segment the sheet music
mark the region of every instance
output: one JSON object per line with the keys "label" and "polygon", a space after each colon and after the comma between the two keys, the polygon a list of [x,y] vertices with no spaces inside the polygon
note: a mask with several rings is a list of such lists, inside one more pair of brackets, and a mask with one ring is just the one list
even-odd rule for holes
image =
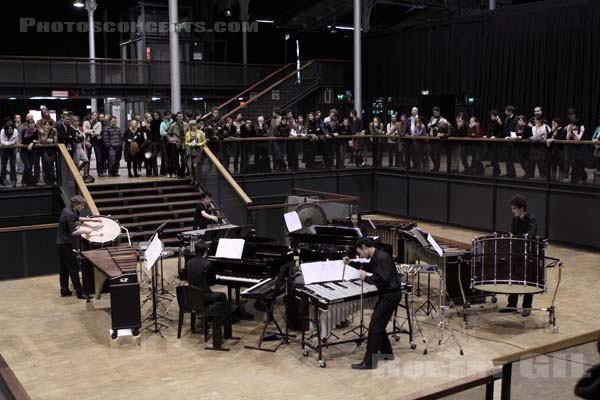
{"label": "sheet music", "polygon": [[155,263],[161,255],[163,250],[163,245],[160,239],[157,233],[149,244],[144,253],[144,266],[146,270],[150,270]]}
{"label": "sheet music", "polygon": [[[324,282],[358,279],[360,278],[360,274],[359,270],[349,265],[346,266],[344,272],[344,265],[343,260],[334,260],[332,261],[324,261],[307,263],[303,263],[300,265],[305,284],[310,284]],[[353,259],[352,261],[359,261],[369,262],[366,259]]]}
{"label": "sheet music", "polygon": [[423,235],[424,232],[423,232],[419,229],[415,227],[416,228],[413,228],[409,231],[419,242],[424,248],[428,247],[428,243]]}
{"label": "sheet music", "polygon": [[429,243],[440,257],[443,257],[444,251],[438,244],[435,240],[431,235],[432,234],[428,234],[427,239],[427,240]]}
{"label": "sheet music", "polygon": [[219,239],[216,252],[215,257],[220,258],[239,259],[243,258],[242,257],[245,241],[244,239],[234,239],[223,238]]}
{"label": "sheet music", "polygon": [[347,265],[345,271],[343,278],[343,279],[347,281],[350,280],[358,279],[360,278],[360,274],[359,270],[349,265]]}
{"label": "sheet music", "polygon": [[296,211],[292,211],[284,214],[284,218],[285,222],[288,232],[294,232],[299,230],[302,229],[302,224],[299,217],[298,213]]}

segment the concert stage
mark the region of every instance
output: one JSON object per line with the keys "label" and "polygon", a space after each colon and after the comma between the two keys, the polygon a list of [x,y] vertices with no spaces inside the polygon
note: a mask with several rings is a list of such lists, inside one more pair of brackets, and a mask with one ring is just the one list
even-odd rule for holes
{"label": "concert stage", "polygon": [[[245,349],[243,345],[255,345],[260,332],[262,314],[251,307],[247,307],[256,317],[254,321],[242,321],[233,327],[234,336],[242,336],[241,342],[225,342],[230,352],[206,351],[203,334],[191,334],[187,314],[181,339],[176,339],[178,310],[176,301],[169,303],[167,316],[173,319],[163,331],[164,339],[147,331],[142,333],[141,346],[122,338],[121,346],[111,345],[109,336],[110,316],[108,310],[87,311],[85,302],[74,298],[60,298],[57,275],[0,282],[1,325],[0,344],[1,353],[33,399],[63,399],[68,396],[85,399],[168,399],[199,398],[222,399],[393,399],[490,368],[494,357],[598,328],[598,254],[551,245],[547,253],[565,262],[562,285],[557,297],[557,319],[560,333],[554,334],[546,327],[548,313],[534,312],[527,318],[514,314],[487,313],[469,318],[470,327],[466,332],[460,325],[461,319],[450,309],[450,324],[466,353],[462,358],[452,341],[440,347],[433,343],[427,356],[422,354],[424,347],[420,335],[416,333],[417,350],[410,350],[406,336],[402,335],[399,342],[392,342],[396,360],[380,362],[378,369],[373,371],[350,370],[350,364],[361,359],[364,349],[357,350],[351,343],[327,350],[327,368],[319,368],[313,353],[304,358],[298,342],[282,346],[276,354]],[[527,383],[516,369],[513,373],[513,399],[564,399],[565,385],[574,386],[577,377],[542,379]],[[467,242],[481,233],[419,222],[419,227],[436,235]],[[437,320],[419,313],[419,318],[426,339],[430,338]],[[599,362],[594,345],[585,346],[584,361],[590,364]],[[534,296],[534,306],[549,305],[552,298],[548,295]],[[166,261],[169,282],[175,273],[176,259]],[[549,270],[550,288],[554,287],[557,270]],[[483,398],[464,393],[459,399]],[[151,311],[147,304],[142,310],[142,318]],[[424,293],[415,300],[417,305],[425,300]],[[499,296],[499,305],[505,305],[506,296]],[[280,309],[275,311],[278,321],[282,320]],[[143,297],[148,285],[142,284]],[[159,313],[166,313],[161,303]],[[557,384],[564,389],[556,392]],[[174,293],[174,285],[168,288]]]}

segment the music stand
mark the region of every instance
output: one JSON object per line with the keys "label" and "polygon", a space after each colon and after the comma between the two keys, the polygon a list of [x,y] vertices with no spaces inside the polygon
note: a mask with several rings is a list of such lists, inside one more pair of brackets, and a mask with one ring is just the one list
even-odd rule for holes
{"label": "music stand", "polygon": [[[415,290],[417,297],[420,297],[421,292],[420,287],[420,276],[421,272],[426,273],[428,274],[427,293],[427,300],[415,310],[415,313],[423,309],[424,313],[428,316],[432,314],[433,311],[437,312],[437,310],[431,299],[431,272],[425,271],[425,272],[421,269],[417,274],[417,284]],[[400,230],[400,232],[404,238],[416,243],[417,248],[421,248],[424,249],[429,247],[429,244],[418,228],[414,228],[409,231],[404,230]],[[418,256],[415,264],[420,265],[422,260]]]}
{"label": "music stand", "polygon": [[[267,304],[267,308],[265,312],[264,325],[257,345],[253,346],[245,345],[244,348],[270,352],[276,352],[282,344],[290,344],[289,337],[295,337],[295,335],[289,333],[286,320],[286,328],[284,333],[274,315],[274,307],[278,296],[287,292],[288,286],[286,280],[290,274],[292,260],[280,267],[277,277],[272,287],[260,297],[251,296],[258,299],[266,300]],[[263,347],[263,342],[268,341],[278,341],[280,342],[272,349]],[[272,323],[275,327],[277,331],[267,331],[268,327]],[[249,296],[242,296],[245,297],[251,297]]]}
{"label": "music stand", "polygon": [[[164,337],[161,331],[161,328],[168,328],[168,326],[157,321],[160,318],[170,321],[167,317],[161,315],[157,312],[158,298],[158,290],[157,286],[158,280],[158,270],[156,266],[156,262],[159,258],[156,258],[150,267],[152,269],[152,273],[151,277],[152,281],[151,286],[152,284],[152,312],[141,322],[151,321],[143,330],[148,330],[153,333],[158,333],[163,339]],[[167,223],[164,223],[160,226],[159,226],[150,239],[151,244],[155,239],[158,239],[158,234],[163,230]],[[146,254],[151,245],[149,246],[141,257],[147,260]],[[163,250],[162,241],[161,243],[161,255]]]}

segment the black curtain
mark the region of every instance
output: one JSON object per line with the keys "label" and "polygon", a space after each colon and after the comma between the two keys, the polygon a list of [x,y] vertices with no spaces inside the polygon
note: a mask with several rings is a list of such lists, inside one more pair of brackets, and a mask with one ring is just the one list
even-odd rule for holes
{"label": "black curtain", "polygon": [[595,126],[600,112],[600,1],[582,0],[550,1],[503,9],[477,16],[446,21],[425,23],[393,32],[375,33],[366,36],[364,49],[365,65],[364,87],[367,98],[384,97],[417,97],[425,88],[433,95],[449,94],[473,96],[480,99],[481,119],[486,122],[489,110],[495,108],[502,112],[504,106],[511,104],[517,108],[517,114],[532,115],[535,105],[543,106],[547,119],[557,116],[565,119],[568,107],[575,107],[581,120],[590,131]]}

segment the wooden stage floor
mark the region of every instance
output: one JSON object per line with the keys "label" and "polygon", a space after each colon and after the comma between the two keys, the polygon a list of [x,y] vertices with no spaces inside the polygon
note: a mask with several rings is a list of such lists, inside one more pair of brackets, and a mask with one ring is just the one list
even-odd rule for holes
{"label": "wooden stage floor", "polygon": [[[398,343],[393,342],[396,360],[382,362],[376,371],[353,371],[349,365],[362,359],[362,350],[348,344],[327,351],[327,369],[319,368],[314,353],[304,358],[297,343],[284,346],[275,354],[244,349],[243,344],[254,344],[261,327],[259,313],[248,307],[258,318],[254,321],[243,321],[234,326],[234,334],[242,337],[241,343],[227,342],[230,352],[205,351],[202,334],[191,335],[187,315],[181,340],[176,338],[176,322],[169,323],[169,328],[164,330],[165,338],[146,332],[142,334],[141,346],[124,340],[120,346],[111,345],[109,337],[109,313],[105,310],[88,311],[84,302],[75,298],[59,298],[58,275],[0,282],[0,327],[0,351],[33,399],[62,399],[66,398],[95,399],[195,399],[278,399],[291,398],[314,399],[391,399],[489,368],[494,357],[524,348],[554,341],[560,338],[598,328],[599,254],[550,245],[549,254],[565,261],[562,286],[557,301],[559,333],[554,335],[546,326],[547,313],[535,312],[528,319],[516,314],[487,313],[470,319],[470,329],[464,331],[455,312],[450,311],[450,324],[464,348],[466,354],[460,358],[457,347],[450,342],[441,347],[433,346],[427,356],[421,354],[424,346],[417,335],[418,350],[410,350],[405,334]],[[432,233],[462,241],[470,241],[477,232],[420,223],[420,227]],[[436,320],[420,315],[425,337],[429,339]],[[534,306],[549,305],[550,294],[534,297]],[[168,307],[168,316],[177,320],[177,304],[173,301]],[[544,393],[542,387],[533,398],[566,398]],[[170,278],[175,274],[174,258],[166,263]],[[577,379],[566,378],[558,383],[572,386]],[[556,271],[551,269],[550,278],[554,286]],[[149,307],[143,307],[143,317],[149,313]],[[505,297],[500,295],[499,304],[505,304]]]}

